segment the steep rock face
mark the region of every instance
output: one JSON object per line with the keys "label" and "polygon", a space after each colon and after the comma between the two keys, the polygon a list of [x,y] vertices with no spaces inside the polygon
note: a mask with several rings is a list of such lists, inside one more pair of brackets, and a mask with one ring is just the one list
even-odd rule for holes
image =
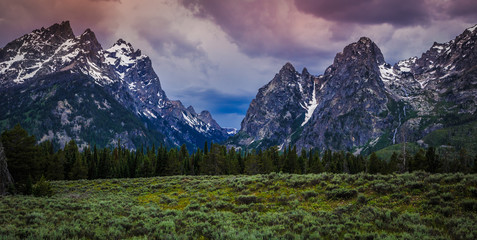
{"label": "steep rock face", "polygon": [[[283,74],[284,69],[292,69],[288,63],[271,82],[259,90],[256,98],[252,102],[238,134],[227,142],[231,146],[250,148],[261,148],[277,145],[296,144],[298,148],[311,148],[341,150],[349,150],[367,153],[389,145],[405,141],[417,141],[436,129],[463,123],[477,119],[476,110],[477,102],[477,25],[466,30],[452,41],[442,44],[436,43],[419,58],[415,57],[401,61],[393,66],[386,63],[380,49],[368,38],[364,37],[345,47],[343,51],[337,54],[332,65],[320,76],[311,76],[307,90],[301,91],[283,86],[292,85],[299,79],[303,78],[303,74]],[[310,103],[302,109],[296,107],[303,103],[303,99],[308,99]],[[284,120],[285,115],[290,118]]]}
{"label": "steep rock face", "polygon": [[139,118],[121,104],[100,86],[96,84],[92,78],[83,74],[64,72],[59,72],[40,77],[28,84],[22,84],[6,89],[0,89],[0,101],[4,104],[0,109],[0,121],[3,129],[3,124],[13,124],[20,123],[27,129],[29,133],[35,135],[40,142],[48,140],[53,141],[57,147],[63,147],[69,140],[75,140],[81,149],[93,143],[99,146],[115,145],[119,139],[122,145],[129,148],[135,148],[141,144],[150,143],[161,144],[167,141],[161,132],[146,128]]}
{"label": "steep rock face", "polygon": [[348,45],[342,52],[337,54],[333,64],[325,72],[322,84],[316,94],[318,105],[314,111],[309,124],[305,125],[300,138],[296,143],[301,147],[311,148],[312,147],[350,150],[355,146],[361,146],[382,135],[387,128],[392,124],[393,119],[392,115],[383,116],[381,113],[388,111],[387,104],[390,100],[380,76],[379,65],[384,64],[384,58],[376,44],[369,39],[363,37],[358,42]]}
{"label": "steep rock face", "polygon": [[[130,111],[146,125],[151,131],[158,131],[165,135],[168,143],[175,145],[185,144],[191,149],[203,146],[203,141],[221,142],[228,137],[226,130],[221,128],[215,121],[203,121],[199,114],[184,107],[180,101],[172,101],[168,99],[152,66],[151,60],[139,50],[135,50],[130,43],[120,39],[109,49],[103,50],[92,31],[88,29],[82,34],[75,37],[68,21],[45,28],[36,30],[6,45],[0,52],[0,87],[4,89],[13,89],[16,85],[30,84],[45,76],[60,72],[65,72],[90,76],[95,84],[100,86],[124,107]],[[14,124],[9,122],[0,127],[4,128]]]}
{"label": "steep rock face", "polygon": [[260,89],[257,94],[256,98],[252,101],[245,117],[241,124],[241,130],[238,135],[232,138],[229,142],[238,146],[249,145],[254,143],[256,147],[267,147],[273,145],[279,145],[286,142],[290,142],[289,136],[305,121],[307,110],[312,107],[313,99],[312,100],[316,78],[310,75],[305,68],[300,75],[291,64],[286,63],[272,81]]}

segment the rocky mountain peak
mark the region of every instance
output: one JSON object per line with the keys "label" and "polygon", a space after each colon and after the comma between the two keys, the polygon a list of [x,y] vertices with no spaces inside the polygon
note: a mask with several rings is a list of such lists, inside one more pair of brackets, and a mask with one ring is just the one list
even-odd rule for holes
{"label": "rocky mountain peak", "polygon": [[289,62],[288,62],[281,68],[280,73],[285,72],[296,72],[296,71],[293,65]]}
{"label": "rocky mountain peak", "polygon": [[[37,30],[13,41],[0,50],[0,90],[15,86],[22,88],[36,87],[48,81],[58,80],[61,85],[68,85],[71,81],[60,81],[75,76],[89,77],[82,80],[88,81],[92,78],[95,82],[88,82],[106,93],[108,100],[94,102],[99,110],[109,111],[118,108],[123,108],[140,121],[144,121],[147,130],[160,132],[170,144],[179,146],[186,142],[188,148],[193,149],[203,145],[204,139],[220,142],[228,136],[226,130],[221,128],[207,111],[198,115],[192,107],[186,109],[180,101],[170,101],[161,87],[160,81],[152,66],[150,58],[141,54],[141,50],[135,50],[131,44],[122,39],[118,40],[110,49],[103,50],[94,33],[91,29],[86,29],[82,34],[75,37],[68,21]],[[113,137],[124,139],[129,138],[123,134],[133,134],[124,132],[115,132],[119,136]],[[45,134],[45,128],[34,126],[40,129],[41,134]],[[70,127],[63,121],[62,125],[66,130]],[[71,91],[83,91],[82,87]],[[86,101],[85,96],[77,101]],[[114,108],[113,102],[120,104]],[[125,120],[121,127],[128,124]],[[76,100],[68,99],[72,104]],[[36,84],[23,84],[28,82]],[[94,91],[90,89],[85,91]]]}
{"label": "rocky mountain peak", "polygon": [[87,28],[81,36],[80,34],[80,43],[82,43],[84,45],[88,45],[90,49],[94,51],[98,51],[102,50],[101,44],[98,41],[95,35],[95,33],[88,28],[88,30]]}
{"label": "rocky mountain peak", "polygon": [[194,110],[193,105],[192,107],[191,105],[187,107],[187,110],[193,114],[196,114],[195,109]]}
{"label": "rocky mountain peak", "polygon": [[119,55],[132,56],[136,57],[141,56],[141,52],[138,48],[138,50],[135,50],[131,43],[129,43],[124,40],[120,38],[115,42],[111,48],[106,50],[107,52],[119,54]]}
{"label": "rocky mountain peak", "polygon": [[213,118],[210,112],[206,110],[203,110],[198,116],[198,118],[207,124],[208,124],[214,128],[220,128],[220,127],[216,121]]}
{"label": "rocky mountain peak", "polygon": [[469,32],[470,33],[477,34],[477,24],[473,26],[466,29],[465,31]]}
{"label": "rocky mountain peak", "polygon": [[381,51],[377,45],[370,39],[366,37],[361,37],[357,42],[350,44],[344,48],[344,50],[336,55],[332,67],[337,68],[344,65],[358,65],[377,66],[385,63],[383,55]]}
{"label": "rocky mountain peak", "polygon": [[69,21],[64,21],[60,23],[56,23],[46,29],[42,27],[41,29],[34,30],[33,33],[40,34],[46,37],[53,37],[66,39],[70,39],[75,37]]}

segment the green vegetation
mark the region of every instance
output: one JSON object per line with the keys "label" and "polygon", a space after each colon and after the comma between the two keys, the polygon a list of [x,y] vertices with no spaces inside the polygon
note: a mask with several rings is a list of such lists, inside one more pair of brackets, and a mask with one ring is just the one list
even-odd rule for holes
{"label": "green vegetation", "polygon": [[204,176],[178,176],[126,179],[81,180],[69,181],[54,181],[50,184],[55,195],[39,197],[19,195],[0,197],[0,239],[207,239],[268,239],[272,238],[291,239],[476,239],[477,232],[477,175],[453,174],[429,174],[422,171],[395,175],[345,174],[322,173],[305,175],[276,173],[258,175]]}
{"label": "green vegetation", "polygon": [[477,154],[477,120],[472,122],[468,123],[457,126],[449,127],[437,130],[434,131],[424,137],[424,142],[430,146],[437,147],[444,145],[451,146],[457,146],[457,150],[464,148],[468,150],[470,154]]}
{"label": "green vegetation", "polygon": [[83,147],[82,153],[74,140],[69,141],[64,148],[55,152],[52,142],[46,141],[36,145],[34,137],[29,135],[19,124],[12,129],[4,132],[1,135],[10,172],[15,182],[15,193],[31,194],[34,183],[44,176],[46,180],[67,180],[90,179],[125,178],[182,175],[207,175],[266,174],[273,172],[278,172],[302,174],[327,172],[332,173],[348,173],[353,174],[365,172],[372,174],[384,174],[410,172],[422,170],[432,173],[477,173],[476,158],[468,154],[464,148],[457,152],[452,149],[437,149],[433,147],[426,149],[407,147],[406,156],[394,150],[389,158],[382,158],[375,151],[367,158],[361,155],[356,155],[342,151],[334,152],[327,150],[321,153],[317,151],[302,149],[299,153],[296,146],[287,146],[282,153],[276,146],[264,150],[240,151],[217,144],[204,144],[204,150],[200,149],[190,154],[185,144],[178,148],[167,149],[165,145],[142,148],[132,151],[122,146],[120,139],[115,148],[97,148],[96,145]]}
{"label": "green vegetation", "polygon": [[248,152],[230,149],[218,144],[205,144],[203,149],[190,153],[185,145],[178,148],[155,147],[131,151],[118,144],[113,148],[85,147],[81,153],[75,141],[71,141],[62,149],[55,152],[52,142],[46,141],[37,145],[33,137],[18,125],[0,135],[15,184],[8,191],[11,195],[0,197],[0,239],[122,239],[126,238],[165,239],[268,239],[273,238],[296,239],[476,239],[477,232],[477,174],[476,159],[469,155],[463,147],[460,151],[442,151],[433,147],[426,149],[417,148],[413,154],[408,150],[406,156],[393,152],[388,159],[382,159],[376,152],[367,157],[344,152],[299,150],[294,146],[288,146],[281,153],[276,146],[268,149]]}

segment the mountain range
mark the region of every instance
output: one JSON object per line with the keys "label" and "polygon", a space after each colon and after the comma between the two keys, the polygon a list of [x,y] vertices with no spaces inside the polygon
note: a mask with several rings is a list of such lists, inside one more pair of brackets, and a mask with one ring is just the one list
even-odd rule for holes
{"label": "mountain range", "polygon": [[[203,147],[205,142],[223,142],[229,147],[245,149],[263,149],[276,146],[281,150],[294,145],[299,149],[343,150],[366,154],[389,146],[406,142],[415,142],[425,147],[431,145],[454,145],[465,144],[452,142],[452,132],[445,129],[465,129],[472,142],[476,142],[474,130],[477,117],[477,25],[468,29],[451,41],[444,43],[435,43],[419,57],[414,57],[391,64],[387,63],[379,47],[369,38],[363,37],[347,46],[335,57],[333,63],[320,75],[313,75],[305,68],[299,73],[291,63],[286,63],[270,82],[261,88],[251,103],[238,132],[220,127],[208,111],[196,112],[192,106],[186,107],[179,101],[170,100],[166,95],[148,57],[121,38],[108,49],[103,49],[92,31],[88,29],[76,37],[67,21],[44,28],[38,29],[9,43],[0,50],[0,132],[19,123],[40,141],[52,140],[56,146],[63,147],[69,140],[74,140],[82,147],[92,144],[107,146],[118,144],[134,149],[153,143],[173,147],[185,144],[191,150]],[[448,134],[436,142],[434,137],[438,131]]]}
{"label": "mountain range", "polygon": [[[297,149],[344,150],[366,154],[391,145],[406,142],[417,142],[425,147],[430,144],[426,137],[437,130],[458,126],[477,120],[477,25],[467,29],[453,40],[445,43],[436,43],[420,57],[413,57],[391,65],[386,62],[380,49],[371,39],[364,37],[349,45],[336,55],[332,64],[319,76],[311,75],[306,68],[299,72],[290,63],[286,63],[270,82],[261,88],[251,103],[238,133],[227,140],[227,146],[248,149],[262,149],[277,145],[281,151],[286,147],[296,145]],[[473,128],[469,128],[470,142],[477,142],[473,133]]]}
{"label": "mountain range", "polygon": [[224,141],[229,135],[226,129],[220,127],[207,110],[197,114],[192,106],[186,108],[181,102],[168,99],[152,66],[150,58],[120,38],[111,48],[103,49],[90,28],[79,36],[75,36],[68,20],[45,28],[35,30],[9,43],[0,50],[0,101],[3,105],[0,109],[0,131],[10,128],[18,122],[41,141],[50,140],[62,148],[69,140],[74,140],[81,146],[92,144],[103,146],[113,145],[120,141],[122,145],[133,149],[152,144],[165,144],[169,146],[179,146],[185,143],[189,150],[204,146],[204,141],[215,142]]}

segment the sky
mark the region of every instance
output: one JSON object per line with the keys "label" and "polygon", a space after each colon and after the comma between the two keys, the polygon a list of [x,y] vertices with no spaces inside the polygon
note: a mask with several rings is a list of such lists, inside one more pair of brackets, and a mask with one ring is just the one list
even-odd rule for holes
{"label": "sky", "polygon": [[333,62],[334,56],[346,46],[364,36],[371,38],[380,48],[387,62],[393,64],[400,60],[418,56],[430,48],[434,42],[448,42],[467,28],[477,24],[477,1],[471,0],[270,0],[80,0],[0,0],[0,47],[32,30],[69,20],[75,34],[79,35],[89,28],[93,31],[104,48],[110,48],[120,37],[151,58],[154,69],[160,79],[162,87],[171,100],[180,100],[186,107],[192,105],[197,111],[208,110],[222,127],[234,127],[238,129],[250,103],[259,89],[270,81],[286,62],[292,63],[299,72],[305,66],[311,74],[320,75]]}

